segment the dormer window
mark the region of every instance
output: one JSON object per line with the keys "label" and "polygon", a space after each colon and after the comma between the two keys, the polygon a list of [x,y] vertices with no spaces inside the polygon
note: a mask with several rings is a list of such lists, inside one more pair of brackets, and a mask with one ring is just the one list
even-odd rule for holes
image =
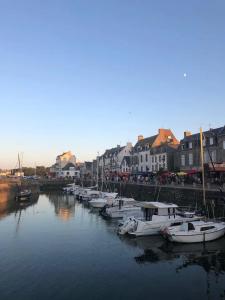
{"label": "dormer window", "polygon": [[213,145],[214,142],[213,137],[210,137],[210,145]]}
{"label": "dormer window", "polygon": [[193,146],[192,142],[189,142],[189,149],[192,149],[193,147]]}
{"label": "dormer window", "polygon": [[185,145],[183,143],[181,146],[182,151],[183,150],[185,149]]}

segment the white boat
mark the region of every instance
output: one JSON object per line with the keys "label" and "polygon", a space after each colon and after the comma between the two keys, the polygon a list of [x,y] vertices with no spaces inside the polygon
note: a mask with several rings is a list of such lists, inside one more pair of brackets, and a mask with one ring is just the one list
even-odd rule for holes
{"label": "white boat", "polygon": [[121,224],[119,224],[118,233],[122,235],[127,233],[134,236],[138,236],[155,235],[159,234],[162,229],[173,224],[180,224],[183,222],[193,220],[199,220],[199,218],[193,213],[188,212],[188,215],[184,212],[181,213],[178,209],[178,206],[175,204],[171,204],[159,202],[141,202],[137,204],[141,207],[142,211],[142,218],[138,218],[130,217]]}
{"label": "white boat", "polygon": [[93,199],[99,198],[99,197],[101,193],[100,191],[92,190],[87,190],[83,193],[82,197],[82,201],[89,201]]}
{"label": "white boat", "polygon": [[138,203],[132,198],[123,198],[125,197],[116,199],[116,203],[114,203],[112,207],[104,207],[102,211],[101,210],[101,215],[106,218],[126,218],[131,216],[136,217],[140,217],[142,216],[142,212],[140,207],[136,205]]}
{"label": "white boat", "polygon": [[201,221],[196,221],[194,222],[190,222],[184,223],[178,226],[172,227],[167,227],[167,228],[163,230],[163,235],[172,242],[183,243],[198,243],[216,240],[223,236],[225,233],[225,223],[223,222],[215,222],[211,221],[207,222]]}
{"label": "white boat", "polygon": [[118,194],[116,193],[102,193],[103,196],[100,198],[90,200],[89,203],[93,208],[102,208],[106,205],[112,206],[115,202],[115,198],[116,198]]}
{"label": "white boat", "polygon": [[73,184],[68,184],[67,186],[63,188],[63,192],[70,194],[74,194],[74,192],[80,188],[80,186],[74,184],[76,183],[71,183]]}
{"label": "white boat", "polygon": [[[205,222],[201,221],[199,222],[189,222],[186,224],[182,224],[179,226],[174,228],[170,227],[163,230],[163,235],[167,237],[170,241],[180,243],[197,243],[211,241],[215,240],[221,237],[225,234],[225,223],[223,222],[209,221]],[[200,130],[200,146],[201,152],[200,150],[201,158],[202,181],[203,191],[203,205],[206,209],[205,179],[204,181],[204,157],[203,152],[204,154],[203,143],[203,138],[202,127]]]}

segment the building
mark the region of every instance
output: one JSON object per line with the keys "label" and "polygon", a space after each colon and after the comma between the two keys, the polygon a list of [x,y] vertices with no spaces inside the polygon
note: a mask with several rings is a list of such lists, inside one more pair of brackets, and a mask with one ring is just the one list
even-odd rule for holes
{"label": "building", "polygon": [[151,172],[166,171],[174,171],[176,170],[176,166],[175,162],[177,150],[178,150],[179,144],[164,144],[160,146],[152,147],[150,150],[150,161],[151,159],[150,170]]}
{"label": "building", "polygon": [[78,170],[74,164],[70,162],[68,163],[63,167],[58,175],[58,177],[63,177],[61,178],[69,177],[76,178],[80,178],[80,170]]}
{"label": "building", "polygon": [[71,151],[67,151],[69,152],[65,152],[60,155],[59,154],[56,158],[56,164],[58,164],[61,168],[66,167],[64,166],[68,163],[71,163],[75,165],[76,165],[76,159],[75,155],[72,154]]}
{"label": "building", "polygon": [[[157,134],[153,136],[145,138],[141,135],[138,136],[138,140],[133,149],[132,154],[132,173],[149,172],[156,171],[155,169],[157,165],[163,168],[163,162],[160,164],[156,155],[165,155],[162,153],[158,153],[158,154],[153,151],[150,152],[153,148],[162,146],[169,145],[174,146],[179,145],[179,142],[174,135],[170,129],[159,129]],[[165,147],[157,150],[158,151],[166,151],[170,149],[170,148]],[[154,155],[154,163],[151,156]]]}
{"label": "building", "polygon": [[[203,132],[204,161],[204,164],[208,165],[211,170],[213,170],[212,162],[216,168],[225,171],[225,126],[219,128],[213,129]],[[179,148],[178,155],[178,159],[180,170],[185,171],[201,171],[200,141],[200,133],[193,134],[189,131],[184,132],[184,137],[181,141]]]}
{"label": "building", "polygon": [[120,169],[122,173],[131,173],[132,169],[131,166],[132,168],[132,163],[131,165],[132,160],[131,156],[124,156],[121,163],[120,168]]}
{"label": "building", "polygon": [[78,176],[78,172],[77,174],[78,169],[76,163],[76,159],[75,155],[73,155],[71,151],[69,151],[61,154],[56,157],[56,163],[50,167],[50,175],[53,177],[74,177]]}
{"label": "building", "polygon": [[132,144],[128,142],[126,145],[121,147],[120,145],[117,145],[117,147],[106,150],[104,154],[103,155],[99,157],[99,170],[101,174],[102,167],[104,171],[104,174],[108,174],[112,172],[116,172],[118,173],[122,171],[121,166],[122,161],[125,156],[131,156],[132,150]]}
{"label": "building", "polygon": [[85,161],[80,169],[81,175],[83,177],[91,177],[93,174],[93,163],[88,161]]}

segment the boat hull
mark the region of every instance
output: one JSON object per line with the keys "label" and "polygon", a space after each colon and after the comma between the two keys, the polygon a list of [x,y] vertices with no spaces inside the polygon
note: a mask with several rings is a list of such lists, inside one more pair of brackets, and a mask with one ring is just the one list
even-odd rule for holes
{"label": "boat hull", "polygon": [[199,243],[212,241],[221,238],[225,233],[225,225],[224,227],[218,230],[210,232],[205,232],[193,234],[174,234],[168,235],[168,237],[169,241],[177,243]]}

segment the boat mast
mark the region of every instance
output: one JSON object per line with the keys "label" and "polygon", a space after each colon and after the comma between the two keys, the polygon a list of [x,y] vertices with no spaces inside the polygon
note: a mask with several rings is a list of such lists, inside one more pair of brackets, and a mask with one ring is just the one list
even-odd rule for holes
{"label": "boat mast", "polygon": [[202,175],[202,179],[203,195],[203,202],[205,208],[206,206],[206,198],[205,185],[205,181],[204,166],[204,158],[203,143],[203,139],[202,126],[200,129],[200,144],[201,152],[200,150],[201,158],[201,163]]}
{"label": "boat mast", "polygon": [[21,167],[20,156],[18,152],[18,156],[19,170],[19,174],[21,174]]}
{"label": "boat mast", "polygon": [[97,180],[96,184],[97,188],[98,191],[98,178],[99,174],[98,176],[99,172],[99,169],[98,171],[99,165],[99,153],[98,151],[97,158],[97,177],[96,182]]}
{"label": "boat mast", "polygon": [[104,174],[104,170],[103,157],[102,159],[102,184],[101,189],[103,192],[103,188]]}

